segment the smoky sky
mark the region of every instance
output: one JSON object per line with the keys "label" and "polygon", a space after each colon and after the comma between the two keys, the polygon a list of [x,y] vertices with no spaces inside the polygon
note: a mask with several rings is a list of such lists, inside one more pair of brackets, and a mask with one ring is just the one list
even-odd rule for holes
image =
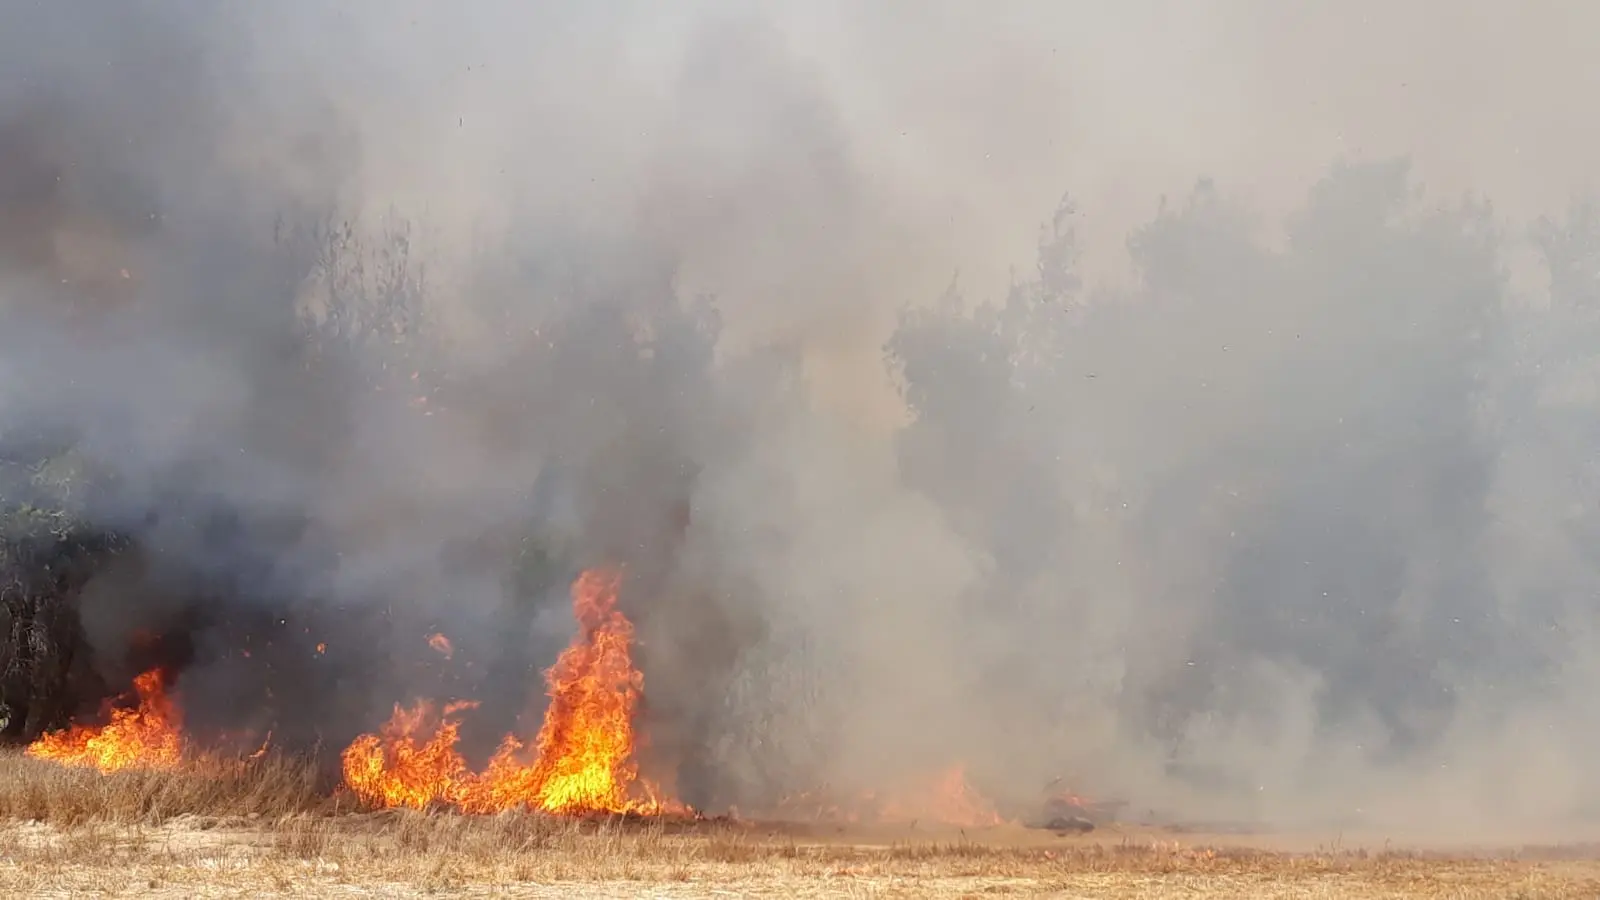
{"label": "smoky sky", "polygon": [[[647,757],[697,805],[750,808],[823,783],[854,791],[961,762],[997,801],[1025,807],[1052,777],[1168,815],[1475,833],[1586,822],[1600,798],[1592,768],[1595,592],[1594,350],[1600,217],[1587,201],[1600,131],[1572,110],[1597,88],[1593,14],[1567,3],[1209,3],[809,4],[283,3],[251,10],[150,2],[14,4],[0,46],[0,441],[51,459],[55,502],[140,549],[91,578],[77,602],[104,677],[125,682],[151,632],[182,634],[180,690],[197,721],[333,747],[415,697],[480,699],[466,732],[474,754],[539,716],[542,670],[571,636],[566,585],[586,565],[622,566],[645,676]],[[448,660],[426,644],[435,632],[457,645]]]}

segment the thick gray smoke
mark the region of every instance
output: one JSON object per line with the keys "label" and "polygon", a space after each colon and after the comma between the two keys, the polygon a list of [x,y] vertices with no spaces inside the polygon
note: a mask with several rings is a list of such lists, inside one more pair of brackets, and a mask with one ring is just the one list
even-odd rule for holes
{"label": "thick gray smoke", "polygon": [[[1600,673],[1587,655],[1600,582],[1592,457],[1600,215],[1581,201],[1600,136],[1564,107],[1600,87],[1584,38],[1600,21],[1575,7],[1484,3],[1168,4],[739,4],[303,3],[209,11],[154,1],[51,3],[14,12],[0,50],[0,442],[83,472],[73,512],[135,539],[143,552],[93,579],[81,600],[85,631],[108,680],[125,680],[146,632],[185,634],[180,690],[197,720],[333,747],[415,696],[472,696],[475,753],[539,708],[539,673],[571,633],[565,585],[585,565],[626,566],[623,602],[639,626],[652,758],[697,805],[757,805],[827,781],[850,791],[961,762],[997,800],[1024,807],[1053,776],[1168,814],[1468,832],[1561,825],[1596,813],[1600,782],[1587,763]],[[427,646],[436,631],[458,646],[448,660]]]}

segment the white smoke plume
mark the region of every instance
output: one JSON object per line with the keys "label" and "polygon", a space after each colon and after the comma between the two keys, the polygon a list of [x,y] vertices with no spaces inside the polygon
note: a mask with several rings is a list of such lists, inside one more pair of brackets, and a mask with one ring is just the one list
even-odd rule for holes
{"label": "white smoke plume", "polygon": [[[904,769],[966,762],[989,793],[1020,805],[1055,775],[1168,814],[1464,832],[1558,826],[1593,814],[1600,783],[1590,772],[1595,486],[1587,451],[1600,220],[1584,202],[1600,132],[1572,110],[1600,86],[1587,41],[1600,15],[1570,4],[1166,3],[844,4],[280,3],[260,10],[84,1],[17,9],[0,51],[0,443],[90,471],[74,512],[145,547],[141,562],[101,572],[79,598],[87,637],[108,671],[141,629],[191,634],[180,690],[221,723],[248,709],[307,741],[339,742],[417,693],[477,695],[486,741],[538,701],[538,671],[565,639],[564,583],[581,565],[626,565],[625,603],[639,623],[653,753],[701,806],[761,803],[824,781],[866,788]],[[443,667],[422,637],[441,629],[461,645],[461,667]]]}

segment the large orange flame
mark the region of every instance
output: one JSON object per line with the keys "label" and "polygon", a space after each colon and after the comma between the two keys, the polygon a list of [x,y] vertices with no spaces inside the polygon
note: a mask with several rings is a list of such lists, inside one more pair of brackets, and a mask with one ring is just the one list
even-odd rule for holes
{"label": "large orange flame", "polygon": [[359,737],[345,750],[342,760],[345,782],[357,796],[375,805],[423,808],[436,803],[458,804],[463,800],[470,777],[465,763],[455,748],[459,735],[459,724],[453,715],[470,704],[450,704],[436,717],[430,704],[420,703],[408,710],[396,705],[392,716],[379,735],[366,734]]}
{"label": "large orange flame", "polygon": [[109,711],[109,723],[99,726],[75,725],[68,729],[44,735],[26,749],[27,755],[68,765],[91,767],[107,772],[129,769],[168,769],[179,765],[182,747],[179,711],[166,692],[162,674],[156,669],[135,677],[134,688],[137,704],[134,708],[114,708]]}
{"label": "large orange flame", "polygon": [[508,734],[482,773],[471,772],[456,749],[460,724],[454,714],[466,706],[450,706],[437,718],[425,703],[407,711],[399,706],[380,734],[359,736],[343,753],[345,783],[363,800],[376,806],[420,808],[440,802],[474,813],[528,808],[559,815],[599,812],[649,814],[689,812],[682,804],[660,798],[658,789],[637,775],[635,717],[644,682],[632,659],[633,626],[616,606],[620,575],[592,569],[583,573],[572,586],[572,601],[581,632],[545,675],[550,701],[530,759],[524,741]]}

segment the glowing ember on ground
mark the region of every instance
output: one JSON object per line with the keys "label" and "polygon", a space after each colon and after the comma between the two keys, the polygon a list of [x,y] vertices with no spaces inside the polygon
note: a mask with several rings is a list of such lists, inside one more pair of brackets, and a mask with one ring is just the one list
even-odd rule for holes
{"label": "glowing ember on ground", "polygon": [[65,730],[45,735],[26,748],[27,755],[68,765],[91,767],[107,772],[129,769],[165,769],[175,767],[180,761],[182,743],[178,710],[166,693],[161,672],[152,670],[137,677],[133,682],[137,703],[135,708],[114,708],[110,710],[108,723],[100,726],[77,725]]}
{"label": "glowing ember on ground", "polygon": [[631,658],[633,626],[616,606],[620,577],[615,573],[587,570],[573,584],[572,599],[580,633],[546,674],[550,703],[530,755],[523,741],[509,734],[481,774],[470,771],[456,749],[460,726],[453,714],[463,707],[447,707],[443,715],[434,718],[426,705],[409,710],[399,708],[380,734],[360,736],[344,753],[345,781],[356,794],[373,805],[419,807],[443,802],[473,813],[522,808],[560,814],[601,812],[646,814],[689,813],[687,806],[660,798],[658,789],[638,776],[634,719],[644,683]]}

